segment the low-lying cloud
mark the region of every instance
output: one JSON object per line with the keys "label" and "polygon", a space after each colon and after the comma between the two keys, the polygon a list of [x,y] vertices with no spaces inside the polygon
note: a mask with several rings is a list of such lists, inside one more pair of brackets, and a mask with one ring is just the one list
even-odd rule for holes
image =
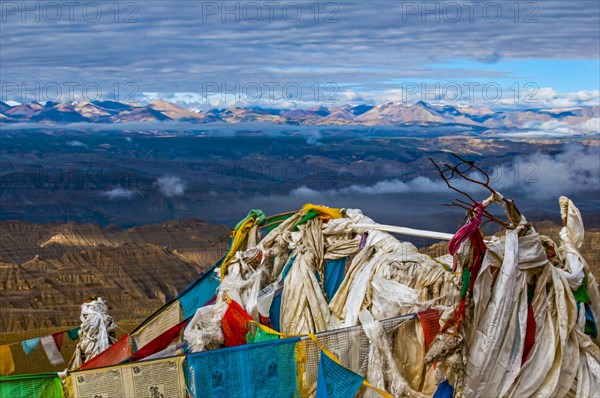
{"label": "low-lying cloud", "polygon": [[[593,192],[600,193],[600,148],[590,147],[573,146],[555,155],[538,152],[532,155],[516,157],[512,163],[499,166],[488,170],[491,178],[491,186],[502,192],[509,192],[536,198],[550,198],[554,200],[561,195],[569,195],[584,192]],[[334,197],[338,195],[378,195],[412,193],[430,194],[437,193],[452,193],[440,179],[433,179],[426,177],[418,177],[411,180],[403,181],[399,179],[383,180],[370,185],[361,185],[355,184],[339,189],[315,190],[303,185],[289,192],[289,196],[297,199],[316,200],[325,197]],[[482,199],[488,193],[484,187],[461,180],[452,180],[453,185]],[[471,175],[471,177],[481,180],[481,176]]]}
{"label": "low-lying cloud", "polygon": [[127,189],[119,186],[109,190],[101,192],[101,195],[108,198],[112,200],[121,199],[131,199],[140,194],[139,190],[133,189]]}
{"label": "low-lying cloud", "polygon": [[594,192],[597,199],[600,192],[600,147],[589,147],[573,146],[555,155],[540,152],[527,156],[518,156],[511,165],[499,168],[499,174],[493,183],[499,190],[508,189],[518,189],[522,192],[535,197],[554,197],[585,192]]}
{"label": "low-lying cloud", "polygon": [[157,179],[154,184],[157,187],[161,194],[167,197],[175,197],[184,196],[187,185],[181,178],[174,176],[162,176]]}
{"label": "low-lying cloud", "polygon": [[394,194],[413,192],[428,193],[441,192],[448,189],[444,184],[425,177],[421,177],[405,182],[399,179],[383,180],[371,185],[353,185],[343,188],[318,191],[305,186],[302,186],[291,191],[289,195],[300,198],[304,197],[308,198],[320,195],[333,196],[343,194],[373,195]]}
{"label": "low-lying cloud", "polygon": [[66,145],[74,147],[80,147],[87,148],[87,145],[83,143],[80,141],[75,140],[71,140],[66,143]]}
{"label": "low-lying cloud", "polygon": [[518,136],[531,136],[535,135],[542,136],[566,136],[589,135],[596,135],[600,134],[600,118],[591,118],[583,122],[574,125],[564,121],[553,120],[542,122],[537,121],[526,123],[524,129],[529,131],[521,132],[508,133],[505,135],[511,137]]}

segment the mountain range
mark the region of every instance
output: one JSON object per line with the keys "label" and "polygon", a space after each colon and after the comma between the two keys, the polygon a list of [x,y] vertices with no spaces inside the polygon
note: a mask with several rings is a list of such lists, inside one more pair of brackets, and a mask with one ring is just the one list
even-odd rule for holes
{"label": "mountain range", "polygon": [[245,108],[239,107],[198,111],[185,108],[164,100],[156,100],[148,104],[124,103],[113,101],[85,101],[69,103],[47,102],[43,104],[34,102],[12,105],[0,101],[0,123],[35,122],[48,125],[84,122],[91,123],[109,123],[177,121],[201,124],[219,122],[223,123],[264,122],[283,125],[354,126],[417,126],[421,127],[450,126],[462,126],[477,130],[511,130],[515,129],[556,130],[568,133],[591,134],[598,133],[600,117],[600,106],[575,108],[533,109],[506,111],[495,111],[489,108],[468,106],[434,105],[421,101],[413,104],[399,103],[388,103],[377,105],[316,106],[308,109],[287,109]]}

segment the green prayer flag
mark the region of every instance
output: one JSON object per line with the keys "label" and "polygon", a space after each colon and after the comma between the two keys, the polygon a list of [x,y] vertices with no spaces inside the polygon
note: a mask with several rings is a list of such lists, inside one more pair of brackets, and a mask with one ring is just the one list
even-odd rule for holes
{"label": "green prayer flag", "polygon": [[76,327],[76,328],[69,329],[67,332],[68,337],[73,341],[79,339],[79,334],[80,327]]}
{"label": "green prayer flag", "polygon": [[321,214],[318,211],[310,209],[306,214],[294,227],[294,231],[297,231],[299,225],[302,225],[315,218]]}
{"label": "green prayer flag", "polygon": [[585,277],[581,284],[577,290],[573,292],[574,297],[576,301],[576,302],[580,303],[589,304],[591,300],[588,292],[586,286],[586,282]]}
{"label": "green prayer flag", "polygon": [[463,271],[462,276],[462,290],[460,296],[462,298],[466,297],[468,290],[470,286],[470,282],[471,274],[469,269],[465,268]]}
{"label": "green prayer flag", "polygon": [[4,377],[0,377],[0,397],[21,398],[63,398],[62,382],[56,373],[47,373],[45,374],[21,375]]}
{"label": "green prayer flag", "polygon": [[236,224],[235,228],[236,230],[240,228],[248,219],[253,218],[257,218],[260,225],[266,218],[266,216],[262,210],[258,209],[252,209],[254,210],[250,210],[247,216]]}

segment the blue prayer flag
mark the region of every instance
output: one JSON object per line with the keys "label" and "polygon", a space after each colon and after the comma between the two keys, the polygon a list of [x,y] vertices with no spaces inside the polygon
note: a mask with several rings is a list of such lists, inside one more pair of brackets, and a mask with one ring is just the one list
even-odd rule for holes
{"label": "blue prayer flag", "polygon": [[344,280],[347,257],[339,259],[330,261],[326,263],[325,270],[325,274],[324,289],[327,294],[329,300],[331,300]]}
{"label": "blue prayer flag", "polygon": [[187,357],[189,389],[194,396],[206,398],[236,397],[243,398],[263,397],[268,398],[293,398],[297,395],[296,377],[295,344],[300,340],[296,338],[288,338],[192,354]]}
{"label": "blue prayer flag", "polygon": [[433,397],[434,398],[452,398],[454,394],[454,387],[450,384],[448,380],[446,379],[439,384],[437,389]]}
{"label": "blue prayer flag", "polygon": [[40,339],[41,338],[38,337],[31,339],[22,342],[21,345],[26,355],[28,355],[32,352],[37,349],[40,343]]}
{"label": "blue prayer flag", "polygon": [[213,267],[194,282],[183,290],[177,297],[180,303],[183,313],[183,318],[187,319],[195,314],[197,309],[203,306],[215,295],[220,283],[218,276],[214,272],[214,267]]}
{"label": "blue prayer flag", "polygon": [[318,373],[316,393],[316,398],[346,398],[355,396],[363,382],[364,378],[339,364],[322,352],[320,358]]}

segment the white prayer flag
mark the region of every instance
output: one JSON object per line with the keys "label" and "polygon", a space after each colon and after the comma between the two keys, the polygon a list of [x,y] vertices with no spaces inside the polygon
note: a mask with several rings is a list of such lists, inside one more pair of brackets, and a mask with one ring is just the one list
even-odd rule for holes
{"label": "white prayer flag", "polygon": [[54,366],[62,365],[65,363],[59,349],[56,344],[54,339],[52,335],[48,335],[41,338],[41,342],[43,347],[50,362]]}

